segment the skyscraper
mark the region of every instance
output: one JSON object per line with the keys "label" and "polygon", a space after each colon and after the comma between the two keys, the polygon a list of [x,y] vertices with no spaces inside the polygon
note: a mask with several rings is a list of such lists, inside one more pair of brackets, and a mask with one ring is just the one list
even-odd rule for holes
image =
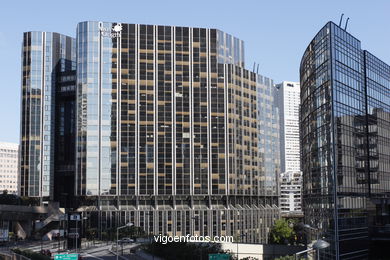
{"label": "skyscraper", "polygon": [[279,111],[275,104],[275,86],[272,79],[258,75],[257,78],[257,115],[258,135],[259,145],[258,145],[260,161],[259,170],[264,173],[265,185],[265,190],[266,194],[273,196],[277,195],[279,191],[278,182],[281,167],[280,152],[280,138],[279,131],[280,127],[279,120]]}
{"label": "skyscraper", "polygon": [[384,225],[389,223],[390,173],[390,66],[361,48],[360,41],[334,23],[329,22],[321,29],[310,43],[303,56],[300,69],[301,89],[301,115],[300,120],[303,175],[304,179],[304,210],[306,223],[318,230],[319,236],[331,243],[330,247],[321,251],[321,259],[366,259],[378,251],[370,249],[379,233],[375,232],[379,226],[385,233]]}
{"label": "skyscraper", "polygon": [[286,215],[293,214],[302,214],[301,208],[302,194],[302,173],[300,170],[300,155],[299,126],[300,92],[300,85],[296,82],[283,81],[282,83],[275,85],[276,88],[274,92],[276,106],[278,109],[280,120],[280,132],[279,130],[280,139],[281,174],[279,183],[280,189],[279,205],[282,213]]}
{"label": "skyscraper", "polygon": [[275,96],[275,102],[277,107],[278,107],[280,119],[280,145],[281,167],[281,172],[294,171],[300,171],[300,154],[299,131],[299,117],[300,95],[300,87],[299,83],[285,81],[276,85]]}
{"label": "skyscraper", "polygon": [[22,87],[21,136],[20,151],[21,149],[20,166],[21,175],[20,192],[22,196],[40,197],[53,199],[55,156],[55,140],[56,98],[57,88],[61,79],[60,74],[66,71],[71,71],[75,69],[75,40],[70,37],[56,33],[48,32],[27,32],[23,35],[22,58]]}
{"label": "skyscraper", "polygon": [[[99,231],[130,222],[144,229],[147,233],[179,235],[189,234],[208,235],[232,235],[247,234],[244,240],[254,242],[266,242],[268,238],[268,229],[279,215],[276,181],[280,165],[277,139],[278,119],[269,102],[273,101],[271,80],[244,69],[244,42],[216,29],[99,22],[82,22],[77,25],[76,42],[76,72],[72,69],[63,72],[60,82],[56,81],[58,111],[55,115],[54,137],[63,142],[75,140],[74,170],[71,158],[65,158],[69,151],[60,150],[67,146],[57,146],[55,160],[69,167],[55,167],[53,176],[55,190],[57,180],[65,179],[71,183],[71,187],[52,197],[83,214],[88,219],[83,223],[88,227],[97,227]],[[259,96],[256,89],[261,89],[265,92]],[[72,125],[73,112],[76,124]],[[259,123],[258,118],[263,118],[264,123]],[[68,98],[61,90],[67,90]],[[23,111],[29,107],[23,104]],[[258,110],[262,106],[268,110]]]}

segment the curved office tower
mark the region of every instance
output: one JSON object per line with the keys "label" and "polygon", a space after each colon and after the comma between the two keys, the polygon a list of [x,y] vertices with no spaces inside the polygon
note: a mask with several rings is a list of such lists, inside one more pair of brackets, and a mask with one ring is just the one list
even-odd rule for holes
{"label": "curved office tower", "polygon": [[[321,250],[321,259],[368,259],[369,255],[374,259],[380,259],[375,256],[381,249],[373,249],[386,233],[384,225],[389,223],[390,182],[390,67],[368,52],[361,49],[360,41],[330,21],[321,29],[310,43],[303,56],[300,68],[301,94],[301,141],[303,180],[304,186],[303,195],[305,222],[314,228],[318,228],[318,232],[311,233],[314,240],[317,234],[331,244],[329,248]],[[376,232],[381,229],[381,233]]]}
{"label": "curved office tower", "polygon": [[[274,219],[278,217],[276,179],[279,169],[279,156],[274,155],[269,147],[276,143],[277,119],[270,108],[265,106],[268,114],[264,115],[258,109],[259,97],[272,103],[271,82],[254,73],[244,69],[244,45],[242,41],[218,30],[212,29],[99,22],[80,22],[77,29],[77,143],[75,193],[79,198],[78,210],[87,218],[86,225],[101,230],[132,222],[149,233],[179,235],[189,234],[246,236],[243,240],[254,242],[266,242],[268,230]],[[273,135],[263,143],[259,137],[268,133]],[[257,119],[260,115],[264,120],[264,131]],[[257,89],[263,89],[263,94],[257,96]]]}

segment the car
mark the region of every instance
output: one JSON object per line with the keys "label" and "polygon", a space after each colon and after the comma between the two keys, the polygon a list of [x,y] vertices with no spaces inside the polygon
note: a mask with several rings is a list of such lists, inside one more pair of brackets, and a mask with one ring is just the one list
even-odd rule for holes
{"label": "car", "polygon": [[118,239],[118,243],[123,244],[130,243],[134,243],[134,240],[130,238],[123,238],[119,240]]}

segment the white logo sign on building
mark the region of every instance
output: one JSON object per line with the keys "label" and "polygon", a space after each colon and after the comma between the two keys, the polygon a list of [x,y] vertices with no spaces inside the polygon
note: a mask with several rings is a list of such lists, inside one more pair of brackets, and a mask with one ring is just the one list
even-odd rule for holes
{"label": "white logo sign on building", "polygon": [[117,23],[116,25],[109,27],[104,27],[102,22],[99,22],[99,30],[102,36],[105,37],[116,38],[121,36],[122,27],[121,23]]}

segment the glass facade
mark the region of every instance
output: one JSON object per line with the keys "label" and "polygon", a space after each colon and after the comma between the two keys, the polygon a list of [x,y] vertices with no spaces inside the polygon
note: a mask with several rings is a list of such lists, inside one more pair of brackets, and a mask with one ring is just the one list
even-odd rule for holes
{"label": "glass facade", "polygon": [[[130,221],[150,232],[174,234],[234,234],[240,230],[249,229],[248,241],[267,241],[266,228],[278,214],[275,189],[275,171],[274,167],[264,177],[266,165],[259,171],[256,95],[257,76],[244,69],[244,43],[238,39],[214,29],[93,22],[81,22],[77,29],[77,110],[77,171],[76,192],[77,196],[96,197],[95,212],[85,205],[80,205],[80,210],[86,210],[85,214],[96,215],[102,229]],[[258,214],[265,214],[264,220],[255,219],[247,222],[249,211],[255,209]],[[266,78],[267,83],[258,83],[266,89],[270,90],[272,82]],[[259,221],[263,221],[260,232],[257,228]],[[276,123],[264,117],[264,123]]]}
{"label": "glass facade", "polygon": [[56,110],[55,103],[57,74],[67,70],[75,69],[73,62],[75,59],[74,51],[75,45],[74,39],[57,33],[45,32],[26,32],[23,37],[22,58],[22,102],[21,125],[21,195],[35,197],[53,197],[54,178],[53,175],[54,171],[55,117]]}
{"label": "glass facade", "polygon": [[390,222],[388,217],[381,217],[389,212],[388,199],[390,188],[387,180],[390,176],[389,161],[389,107],[385,100],[390,96],[389,73],[389,66],[366,51],[361,50],[360,41],[330,21],[320,31],[312,41],[303,55],[300,71],[301,79],[301,136],[302,164],[304,183],[304,204],[305,220],[310,226],[318,228],[320,233],[331,245],[328,249],[322,250],[321,256],[325,259],[365,259],[369,257],[370,238],[375,237],[371,230],[374,225],[384,225]]}
{"label": "glass facade", "polygon": [[[56,109],[51,118],[55,123],[55,158],[54,177],[55,199],[67,207],[76,209],[89,218],[84,222],[87,227],[98,228],[99,232],[129,222],[144,229],[148,233],[178,235],[194,234],[203,235],[236,235],[245,233],[247,242],[267,242],[269,228],[279,216],[276,182],[280,167],[278,145],[278,117],[273,105],[273,81],[244,69],[244,44],[241,40],[215,29],[99,22],[78,23],[75,44],[75,68],[55,74],[56,99],[51,101]],[[30,108],[23,102],[23,112]],[[43,107],[40,102],[37,109]]]}
{"label": "glass facade", "polygon": [[277,198],[279,192],[278,189],[278,185],[274,185],[278,182],[279,175],[281,171],[280,152],[280,127],[279,108],[274,104],[276,103],[275,96],[275,91],[277,91],[274,86],[273,80],[257,74],[257,116],[258,138],[259,141],[258,146],[260,163],[259,161],[259,170],[265,174],[261,177],[260,194]]}
{"label": "glass facade", "polygon": [[75,166],[76,134],[76,72],[74,66],[70,69],[66,69],[57,73],[55,104],[56,109],[55,116],[55,143],[54,147],[55,151],[54,174],[54,200],[59,202],[64,207],[72,207],[74,199]]}
{"label": "glass facade", "polygon": [[[243,63],[243,42],[220,31],[196,28],[91,22],[83,22],[78,25],[77,33],[78,67],[77,71],[78,97],[78,140],[77,195],[171,195],[202,194],[226,194],[226,188],[220,185],[226,183],[224,149],[220,144],[225,141],[224,120],[224,99],[223,62],[218,66],[218,61],[239,65]],[[105,34],[116,26],[121,26],[121,31],[115,38]],[[215,174],[212,182],[209,177],[210,172]],[[211,158],[216,158],[215,163],[211,164]],[[206,87],[211,84],[210,90]]]}

